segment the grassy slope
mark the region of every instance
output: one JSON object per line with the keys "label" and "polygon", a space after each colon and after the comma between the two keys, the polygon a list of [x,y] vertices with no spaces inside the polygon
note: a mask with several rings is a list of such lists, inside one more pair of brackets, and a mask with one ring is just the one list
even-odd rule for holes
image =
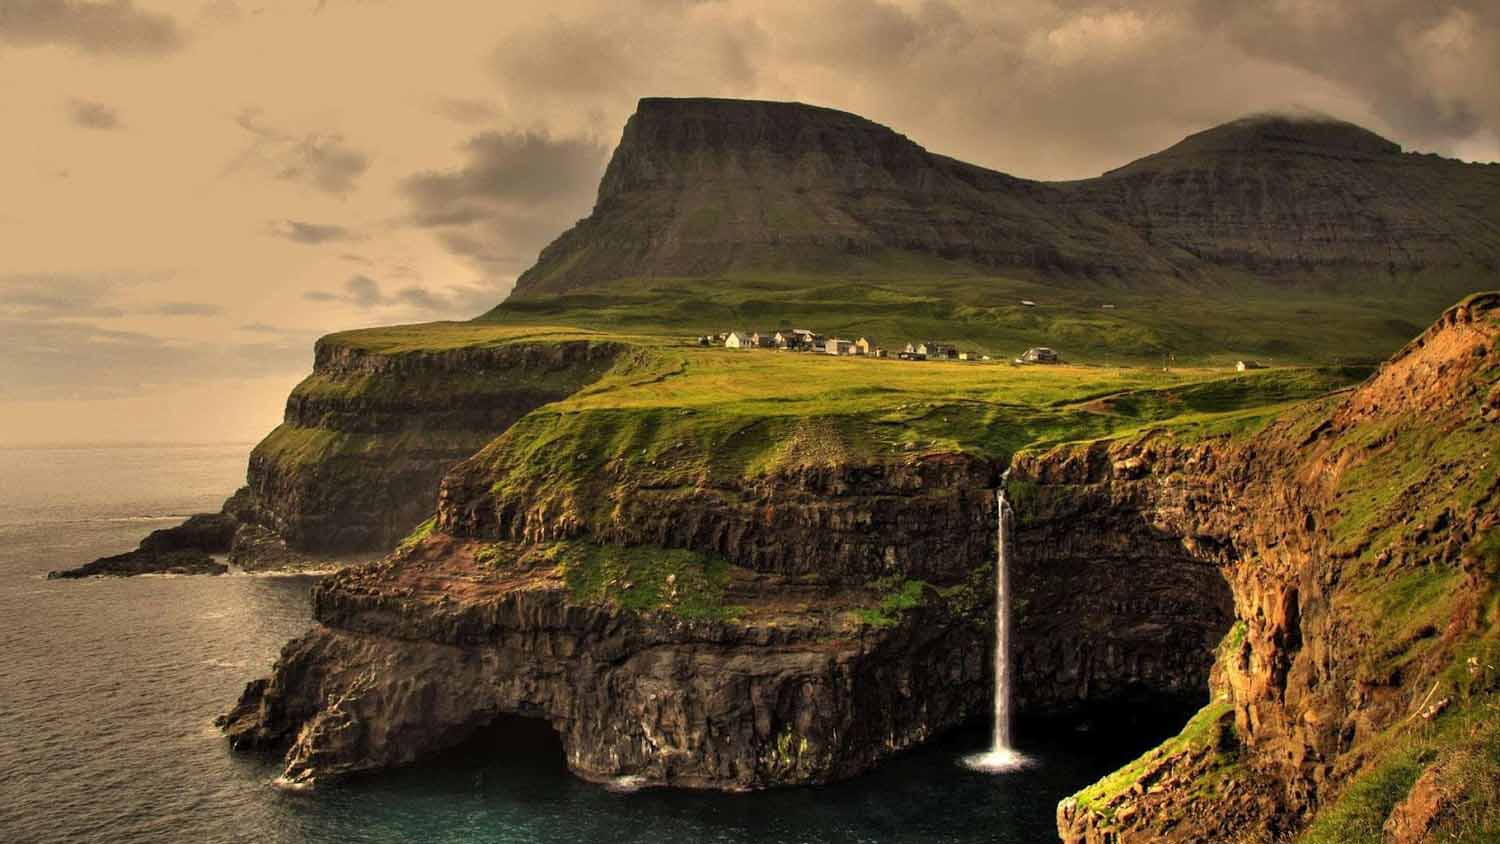
{"label": "grassy slope", "polygon": [[[1070,361],[1156,363],[1169,352],[1181,362],[1221,366],[1243,356],[1265,359],[1278,364],[1378,361],[1392,353],[1474,285],[1472,278],[1425,276],[1420,283],[1374,285],[1356,290],[1310,287],[1280,288],[1245,280],[1225,283],[1216,293],[1149,293],[1114,287],[1080,288],[917,267],[908,275],[888,267],[881,276],[840,278],[748,277],[702,280],[619,280],[571,295],[530,297],[507,301],[480,319],[518,329],[533,323],[565,323],[598,330],[684,338],[728,329],[771,330],[784,326],[804,327],[852,339],[868,334],[890,349],[912,340],[933,338],[1008,360],[1033,344],[1057,347]],[[1022,298],[1037,302],[1036,308],[1020,305]]]}

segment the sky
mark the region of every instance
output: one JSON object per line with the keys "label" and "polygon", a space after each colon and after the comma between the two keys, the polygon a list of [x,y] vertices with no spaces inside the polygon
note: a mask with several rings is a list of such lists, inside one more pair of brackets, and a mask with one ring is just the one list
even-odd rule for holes
{"label": "sky", "polygon": [[715,96],[802,101],[851,111],[892,127],[931,150],[1021,176],[1048,180],[1090,177],[1212,126],[1255,112],[1309,109],[1362,124],[1411,149],[1473,160],[1500,160],[1500,4],[1489,0],[1010,0],[556,0],[546,3],[409,0],[0,0],[0,444],[255,441],[279,421],[287,392],[310,370],[313,340],[332,331],[383,324],[473,317],[499,302],[545,244],[590,210],[600,174],[640,96]]}

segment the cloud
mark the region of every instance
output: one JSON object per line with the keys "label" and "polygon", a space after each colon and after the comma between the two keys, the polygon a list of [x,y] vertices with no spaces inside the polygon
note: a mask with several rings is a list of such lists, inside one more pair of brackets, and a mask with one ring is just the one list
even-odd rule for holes
{"label": "cloud", "polygon": [[177,342],[143,333],[105,328],[89,322],[70,321],[37,321],[0,317],[0,336],[6,337],[5,354],[0,356],[0,400],[37,400],[133,397],[149,385],[229,378],[246,378],[301,370],[308,365],[310,345],[305,338],[288,338],[240,344],[221,342]]}
{"label": "cloud", "polygon": [[0,0],[0,42],[19,47],[55,45],[70,47],[90,54],[124,57],[156,57],[174,52],[182,46],[185,39],[175,20],[168,15],[138,9],[131,0],[114,0],[110,2],[81,2],[77,0]]}
{"label": "cloud", "polygon": [[416,285],[405,285],[388,294],[381,283],[367,275],[357,274],[346,281],[338,291],[309,291],[303,294],[305,299],[318,302],[336,302],[365,311],[381,309],[419,318],[436,318],[473,317],[494,306],[500,300],[501,292],[489,287],[455,285],[440,290]]}
{"label": "cloud", "polygon": [[359,178],[369,169],[370,161],[365,153],[349,145],[341,135],[336,133],[292,133],[268,124],[258,109],[250,108],[241,111],[235,120],[238,126],[252,136],[251,143],[228,163],[223,170],[227,174],[249,169],[267,173],[275,178],[298,183],[334,195],[343,196],[353,191]]}
{"label": "cloud", "polygon": [[106,104],[95,101],[72,99],[68,103],[70,118],[73,124],[81,128],[97,130],[111,130],[122,128],[117,112]]}
{"label": "cloud", "polygon": [[300,243],[312,245],[358,239],[356,235],[346,227],[332,224],[320,224],[288,219],[267,223],[267,232],[274,236]]}
{"label": "cloud", "polygon": [[473,137],[462,146],[463,163],[455,169],[418,173],[401,182],[401,192],[409,203],[411,224],[436,230],[443,246],[495,275],[516,274],[535,258],[543,245],[586,213],[591,204],[609,152],[606,146],[597,140],[578,137],[555,138],[544,132],[484,132]]}
{"label": "cloud", "polygon": [[1500,92],[1493,83],[1500,75],[1500,7],[1486,0],[1331,0],[1316,4],[1278,3],[1254,13],[1245,5],[1215,0],[1200,0],[1192,5],[1196,23],[1203,31],[1220,35],[1248,55],[1299,68],[1347,87],[1363,96],[1397,131],[1423,139],[1449,140],[1467,137],[1500,120]]}
{"label": "cloud", "polygon": [[158,305],[151,309],[150,313],[167,316],[216,316],[224,313],[224,309],[218,305],[206,303],[182,302],[171,302]]}
{"label": "cloud", "polygon": [[357,275],[345,282],[345,290],[347,299],[356,306],[362,308],[370,308],[382,303],[383,299],[379,283],[364,275]]}
{"label": "cloud", "polygon": [[[508,114],[522,114],[555,131],[613,136],[639,96],[739,96],[808,102],[852,111],[905,132],[933,150],[1032,178],[1076,178],[1098,174],[1203,129],[1249,114],[1302,105],[1367,125],[1411,146],[1480,158],[1499,154],[1500,5],[1486,0],[1280,0],[1249,4],[1232,0],[1175,0],[1165,3],[1113,0],[1016,0],[1001,4],[964,0],[831,0],[812,11],[800,0],[693,2],[689,0],[637,0],[626,13],[603,13],[595,3],[560,4],[555,13],[507,28],[490,56],[490,67]],[[508,247],[490,245],[480,251],[510,253]]]}
{"label": "cloud", "polygon": [[436,97],[432,103],[432,111],[436,114],[458,123],[471,125],[496,122],[501,114],[500,109],[489,100],[453,97]]}
{"label": "cloud", "polygon": [[0,276],[0,317],[15,320],[42,321],[89,317],[117,317],[123,315],[123,310],[112,302],[116,282],[109,278],[87,274],[55,273],[13,273]]}

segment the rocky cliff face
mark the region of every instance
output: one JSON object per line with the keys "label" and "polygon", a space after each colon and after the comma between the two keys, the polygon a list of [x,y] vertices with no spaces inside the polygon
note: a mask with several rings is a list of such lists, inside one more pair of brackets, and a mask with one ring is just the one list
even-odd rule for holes
{"label": "rocky cliff face", "polygon": [[[993,522],[992,498],[981,485],[992,482],[992,468],[980,461],[954,458],[817,478],[772,478],[732,499],[722,490],[636,504],[635,538],[674,543],[678,547],[601,545],[591,526],[562,515],[496,519],[523,502],[467,501],[459,491],[484,486],[449,479],[434,532],[378,565],[345,571],[319,586],[315,598],[316,629],[286,648],[270,678],[252,683],[224,724],[236,747],[289,747],[285,781],[300,784],[355,771],[402,764],[458,742],[502,713],[546,718],[561,736],[571,768],[586,779],[636,784],[741,789],[826,781],[855,774],[883,758],[988,710],[986,568]],[[934,580],[912,579],[885,549],[908,553],[901,531],[922,537],[916,517],[933,517],[957,534],[912,568]],[[830,502],[792,516],[772,515],[808,505],[808,491],[858,480]],[[799,547],[821,525],[834,536]]]}
{"label": "rocky cliff face", "polygon": [[[1038,501],[1089,499],[1133,514],[1138,529],[1179,544],[1185,555],[1222,571],[1232,589],[1237,625],[1218,652],[1213,687],[1228,720],[1200,735],[1184,734],[1117,781],[1084,792],[1059,807],[1059,826],[1065,842],[1272,840],[1308,826],[1324,840],[1375,840],[1386,823],[1409,828],[1411,809],[1391,805],[1412,782],[1398,779],[1394,796],[1381,805],[1341,798],[1392,778],[1392,765],[1429,765],[1434,778],[1451,760],[1457,741],[1444,732],[1445,716],[1458,725],[1490,705],[1493,667],[1467,655],[1495,644],[1493,551],[1500,495],[1496,423],[1500,421],[1500,296],[1489,294],[1459,305],[1352,394],[1290,412],[1256,435],[1185,442],[1166,435],[1059,450],[1024,460],[1015,471],[1035,484]],[[1451,824],[1466,792],[1452,781],[1439,799]],[[1401,840],[1426,840],[1439,829],[1440,812],[1428,811],[1421,834]]]}
{"label": "rocky cliff face", "polygon": [[439,482],[451,467],[472,455],[530,411],[566,397],[603,376],[627,347],[618,343],[586,340],[472,343],[448,349],[366,346],[359,332],[322,338],[316,345],[314,371],[289,396],[284,421],[250,453],[247,485],[226,501],[220,514],[202,514],[175,528],[153,533],[138,550],[102,559],[56,577],[153,573],[223,573],[227,567],[209,556],[220,553],[246,569],[291,568],[326,565],[329,557],[386,552],[431,513]]}
{"label": "rocky cliff face", "polygon": [[249,526],[235,547],[245,562],[291,554],[387,550],[431,513],[438,483],[449,468],[475,452],[531,410],[567,396],[604,374],[621,350],[618,344],[582,341],[468,347],[444,351],[391,352],[361,348],[336,335],[318,342],[314,373],[295,389],[288,401],[285,421],[251,452],[247,492],[236,502],[234,515]]}
{"label": "rocky cliff face", "polygon": [[[435,518],[385,561],[332,576],[315,593],[315,629],[288,646],[269,678],[253,682],[223,724],[237,747],[286,748],[286,781],[297,784],[415,761],[510,713],[547,719],[563,739],[571,767],[589,780],[738,789],[825,781],[850,775],[989,708],[996,465],[969,455],[914,452],[875,461],[821,443],[719,470],[712,464],[756,426],[724,424],[718,441],[677,441],[664,416],[645,414],[626,432],[610,409],[534,414],[446,475]],[[1477,751],[1458,753],[1459,741],[1500,740],[1485,714],[1500,698],[1496,593],[1500,575],[1500,294],[1463,302],[1357,389],[1292,408],[1255,428],[1219,434],[1161,431],[1019,455],[1010,466],[1009,494],[1016,509],[1017,684],[1022,711],[1055,713],[1119,701],[1210,692],[1211,702],[1176,739],[1058,807],[1065,842],[1260,840],[1331,827],[1334,837],[1390,826],[1415,842],[1464,818]],[[1420,774],[1425,787],[1370,804],[1369,778],[1408,789]],[[619,443],[600,442],[600,425],[619,434]]]}
{"label": "rocky cliff face", "polygon": [[1176,146],[1095,179],[1063,183],[1031,182],[935,155],[891,130],[850,114],[791,103],[696,99],[644,99],[628,123],[603,180],[594,212],[549,246],[517,283],[516,297],[566,292],[611,279],[686,278],[732,274],[880,272],[880,264],[943,266],[947,275],[963,268],[1059,282],[1121,280],[1135,284],[1216,285],[1238,276],[1266,281],[1363,282],[1495,267],[1500,255],[1500,168],[1403,153],[1397,145],[1350,124],[1324,119],[1248,118],[1195,135]]}
{"label": "rocky cliff face", "polygon": [[586,779],[624,784],[739,789],[824,781],[857,773],[881,757],[984,710],[977,628],[949,614],[926,609],[888,632],[849,628],[835,611],[850,595],[790,586],[771,578],[748,576],[735,584],[738,617],[734,621],[686,620],[669,613],[637,614],[577,603],[551,562],[518,548],[500,562],[504,572],[473,562],[477,547],[443,538],[387,565],[336,576],[316,593],[317,629],[287,647],[271,679],[254,682],[226,724],[235,747],[281,747],[291,740],[284,781],[302,785],[339,774],[403,764],[460,741],[504,712],[548,719],[562,738],[570,768]]}
{"label": "rocky cliff face", "polygon": [[[590,779],[737,789],[824,781],[852,775],[894,752],[990,711],[997,465],[958,453],[914,453],[892,460],[784,461],[744,475],[709,471],[700,458],[726,452],[744,429],[731,425],[723,443],[679,441],[650,421],[651,447],[631,438],[604,456],[590,426],[538,415],[510,431],[445,477],[431,530],[380,565],[343,572],[318,588],[315,630],[288,647],[269,679],[252,684],[225,724],[236,746],[289,748],[285,778],[297,783],[405,762],[458,742],[502,713],[546,717],[562,737],[573,770]],[[1093,543],[1072,539],[1068,524],[1079,512],[1060,505],[1046,512],[1028,505],[1020,556],[1048,549],[1016,566],[1022,711],[1059,715],[1114,703],[1202,697],[1214,645],[1229,626],[1229,591],[1217,570],[1164,540],[1140,546],[1129,532]],[[1118,508],[1089,516],[1101,531],[1134,517]],[[560,435],[537,446],[539,430]]]}

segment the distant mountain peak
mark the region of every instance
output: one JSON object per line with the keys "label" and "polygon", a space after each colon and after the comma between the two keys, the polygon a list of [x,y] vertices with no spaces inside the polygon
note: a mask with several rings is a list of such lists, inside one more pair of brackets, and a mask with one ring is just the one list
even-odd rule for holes
{"label": "distant mountain peak", "polygon": [[1401,146],[1369,130],[1352,123],[1314,112],[1268,112],[1246,116],[1191,135],[1171,147],[1110,172],[1117,173],[1129,171],[1145,162],[1192,156],[1278,152],[1307,153],[1354,157],[1401,154]]}
{"label": "distant mountain peak", "polygon": [[704,98],[644,98],[628,121],[603,178],[593,212],[543,250],[537,263],[517,280],[515,296],[559,294],[613,281],[778,276],[879,279],[893,284],[908,276],[999,276],[1061,284],[1120,284],[1190,289],[1245,277],[1288,283],[1346,278],[1405,278],[1420,272],[1452,273],[1491,268],[1500,260],[1500,235],[1492,216],[1500,190],[1500,169],[1401,153],[1401,146],[1352,123],[1312,113],[1258,113],[1197,133],[1164,150],[1093,179],[1054,183],[1026,180],[932,153],[898,132],[851,113],[798,103]]}

